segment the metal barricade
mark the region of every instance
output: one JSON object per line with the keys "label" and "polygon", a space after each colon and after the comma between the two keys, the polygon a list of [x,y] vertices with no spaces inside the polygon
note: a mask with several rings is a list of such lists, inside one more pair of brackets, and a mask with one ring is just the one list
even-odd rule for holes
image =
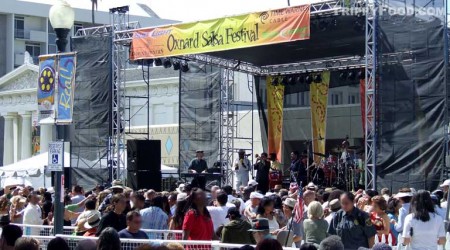
{"label": "metal barricade", "polygon": [[[53,230],[54,226],[44,225],[38,225],[18,224],[12,224],[18,226],[23,230],[23,235],[27,235],[48,236],[52,236],[54,235]],[[66,235],[70,235],[74,233],[75,227],[69,226],[64,226],[63,230],[63,234]]]}
{"label": "metal barricade", "polygon": [[182,238],[183,231],[181,230],[164,230],[146,229],[142,229],[142,231],[143,231],[148,235],[149,239],[162,240],[181,240]]}

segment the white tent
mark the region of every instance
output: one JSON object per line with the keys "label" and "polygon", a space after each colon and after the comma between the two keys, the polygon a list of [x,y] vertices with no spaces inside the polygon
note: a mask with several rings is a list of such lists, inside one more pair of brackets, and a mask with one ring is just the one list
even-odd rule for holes
{"label": "white tent", "polygon": [[172,177],[177,178],[178,176],[178,169],[173,167],[171,167],[161,164],[161,168],[162,178],[167,178]]}

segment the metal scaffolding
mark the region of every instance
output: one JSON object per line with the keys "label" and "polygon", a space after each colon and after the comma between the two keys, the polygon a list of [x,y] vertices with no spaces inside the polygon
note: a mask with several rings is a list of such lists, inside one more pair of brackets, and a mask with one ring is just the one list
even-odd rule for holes
{"label": "metal scaffolding", "polygon": [[366,33],[365,74],[365,178],[366,188],[376,190],[376,129],[377,125],[376,118],[376,107],[377,73],[377,43],[378,9],[378,0],[365,0],[366,8]]}
{"label": "metal scaffolding", "polygon": [[233,151],[234,147],[234,142],[233,138],[235,133],[235,116],[232,108],[234,99],[234,71],[230,69],[222,69],[222,79],[220,89],[220,127],[219,148],[220,162],[223,169],[224,178],[222,183],[232,185],[233,183],[233,171],[232,167],[234,160],[234,155]]}

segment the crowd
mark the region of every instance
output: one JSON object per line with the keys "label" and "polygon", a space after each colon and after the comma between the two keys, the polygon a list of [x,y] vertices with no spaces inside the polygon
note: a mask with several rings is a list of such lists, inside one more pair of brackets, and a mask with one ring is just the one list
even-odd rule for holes
{"label": "crowd", "polygon": [[[156,192],[152,190],[132,190],[124,186],[120,180],[115,180],[109,189],[99,185],[95,189],[85,192],[81,186],[75,186],[64,196],[64,225],[75,226],[74,235],[85,236],[86,240],[80,241],[76,249],[120,249],[120,239],[161,239],[161,234],[144,232],[143,229],[172,230],[182,230],[183,234],[172,234],[169,239],[207,241],[218,240],[224,243],[232,243],[246,245],[257,245],[256,249],[281,249],[282,245],[287,246],[293,245],[301,249],[391,249],[387,244],[394,245],[401,239],[401,244],[408,245],[414,250],[434,250],[445,243],[444,221],[447,204],[446,199],[450,184],[450,180],[445,181],[438,190],[431,192],[409,188],[403,188],[391,195],[388,189],[382,189],[379,194],[376,190],[359,190],[355,192],[347,192],[334,188],[320,189],[311,182],[300,190],[296,184],[285,190],[279,185],[264,194],[259,191],[257,182],[252,180],[246,186],[235,190],[230,186],[213,186],[209,192],[193,187],[189,184],[181,184],[172,192]],[[31,187],[5,187],[0,198],[0,224],[1,230],[0,249],[37,249],[38,242],[31,237],[21,238],[22,234],[31,235],[41,235],[42,229],[33,227],[26,234],[16,224],[41,225],[50,225],[54,223],[53,212],[53,188],[35,190]],[[47,249],[69,250],[66,242],[60,238],[55,238],[49,244]],[[171,249],[184,249],[179,243],[160,246],[140,246],[145,247]],[[88,238],[95,236],[100,238],[95,242]]]}

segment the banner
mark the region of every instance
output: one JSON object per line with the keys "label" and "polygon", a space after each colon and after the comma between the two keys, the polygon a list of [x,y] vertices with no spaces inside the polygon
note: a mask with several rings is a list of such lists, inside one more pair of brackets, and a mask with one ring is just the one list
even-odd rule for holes
{"label": "banner", "polygon": [[[328,94],[330,78],[330,71],[324,71],[321,74],[322,81],[318,83],[313,82],[310,86],[310,96],[311,112],[312,132],[312,136],[313,152],[318,153],[325,154],[326,123],[327,113]],[[320,156],[314,154],[314,162],[320,162]]]}
{"label": "banner", "polygon": [[72,123],[73,108],[74,90],[74,86],[76,66],[76,57],[74,53],[70,54],[64,54],[60,56],[59,61],[58,89],[57,90],[58,97],[57,99],[58,103],[57,106],[56,119],[56,123],[62,124],[65,123]]}
{"label": "banner", "polygon": [[44,55],[39,57],[39,71],[37,97],[38,99],[38,120],[39,124],[55,124],[53,123],[66,124],[72,122],[75,75],[76,63],[76,53],[64,53],[60,54]]}
{"label": "banner", "polygon": [[267,11],[222,18],[198,22],[177,24],[152,28],[145,28],[134,31],[130,56],[130,60],[177,56],[220,51],[241,48],[287,42],[292,41],[309,39],[310,35],[310,5],[297,6]]}
{"label": "banner", "polygon": [[[269,76],[266,78],[267,92],[267,99],[268,121],[268,153],[277,153],[277,158],[280,162],[282,158],[282,138],[283,116],[284,90],[284,85],[278,84],[276,86],[272,84],[274,76]],[[278,82],[282,82],[279,76],[274,78],[278,78]]]}
{"label": "banner", "polygon": [[33,111],[32,114],[32,156],[39,155],[40,151],[40,129],[38,112],[37,111]]}
{"label": "banner", "polygon": [[54,123],[55,115],[55,95],[56,73],[55,69],[56,67],[56,59],[55,55],[47,55],[39,57],[39,69],[38,86],[37,93],[39,117],[39,123]]}

